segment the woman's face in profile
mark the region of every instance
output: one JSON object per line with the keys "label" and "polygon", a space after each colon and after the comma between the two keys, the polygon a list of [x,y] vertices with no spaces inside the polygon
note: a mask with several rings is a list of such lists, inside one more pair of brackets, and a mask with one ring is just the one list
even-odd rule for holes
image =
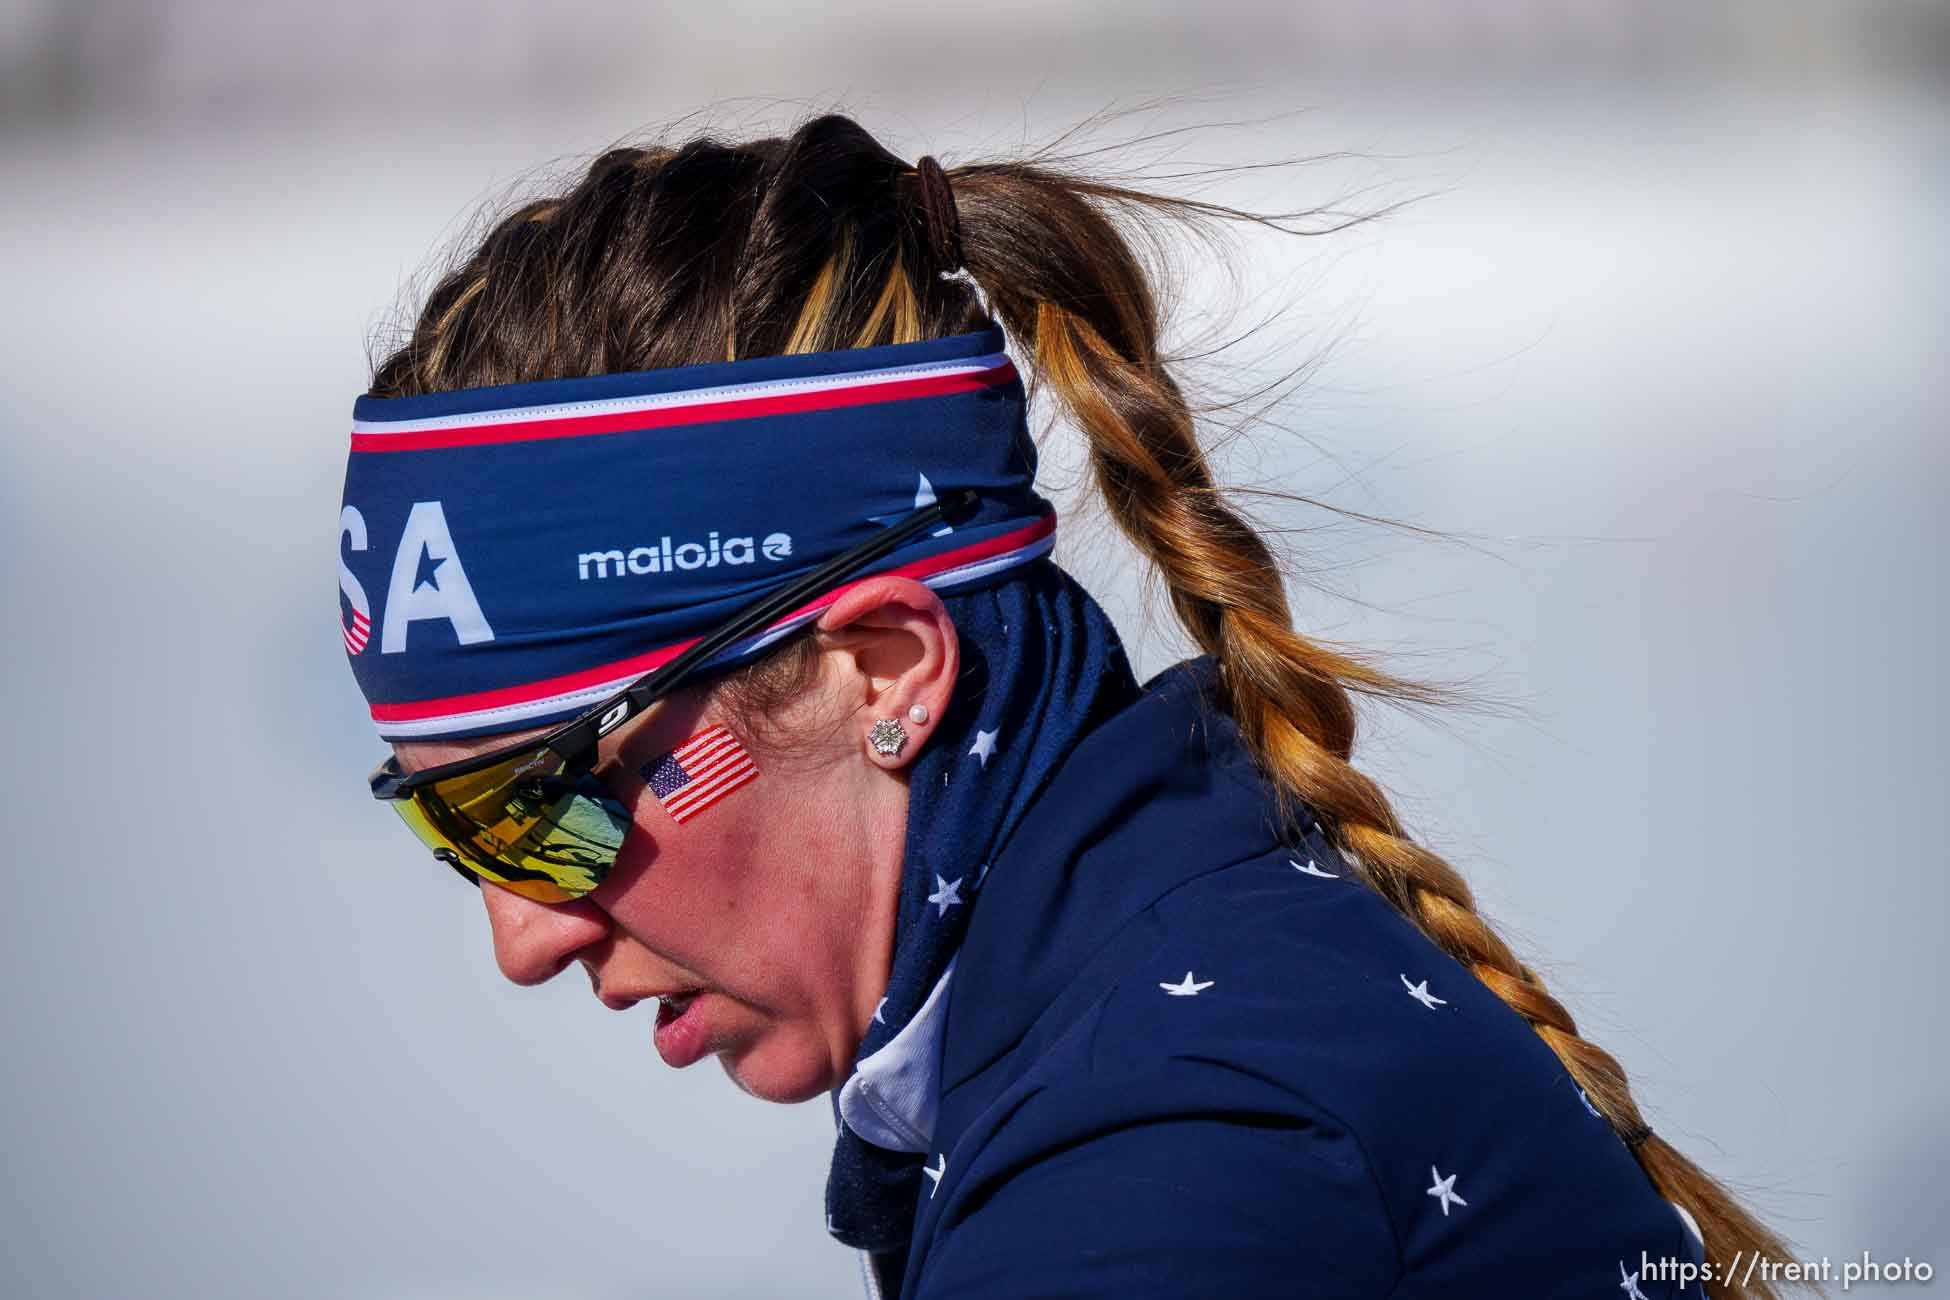
{"label": "woman's face in profile", "polygon": [[[497,963],[506,977],[521,986],[540,983],[580,962],[603,1004],[622,1011],[656,994],[701,988],[678,1019],[666,1003],[655,1036],[658,1053],[678,1069],[714,1053],[739,1088],[766,1101],[795,1102],[815,1096],[844,1080],[888,976],[906,812],[906,785],[865,760],[836,730],[809,733],[831,739],[798,744],[789,755],[767,750],[703,704],[679,695],[602,741],[595,773],[634,819],[614,867],[596,891],[567,903],[541,904],[484,881],[481,887]],[[755,760],[759,775],[679,825],[648,787],[644,769],[712,723],[730,726]],[[542,729],[461,741],[395,742],[401,766],[413,771],[547,734]]]}

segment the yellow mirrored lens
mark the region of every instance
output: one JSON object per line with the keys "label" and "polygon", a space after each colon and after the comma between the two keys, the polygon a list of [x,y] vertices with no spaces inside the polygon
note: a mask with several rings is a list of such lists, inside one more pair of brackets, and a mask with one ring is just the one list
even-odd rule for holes
{"label": "yellow mirrored lens", "polygon": [[625,810],[587,777],[575,785],[561,780],[562,762],[552,751],[544,750],[415,790],[410,799],[393,801],[414,832],[430,849],[448,848],[476,875],[542,902],[564,901],[595,889],[613,861],[631,822]]}
{"label": "yellow mirrored lens", "polygon": [[411,799],[389,801],[404,822],[427,847],[443,854],[453,854],[460,867],[476,879],[477,883],[484,880],[541,902],[562,902],[578,896],[566,890],[552,880],[534,879],[509,880],[504,877],[499,864],[491,866],[463,857],[456,843],[436,829]]}

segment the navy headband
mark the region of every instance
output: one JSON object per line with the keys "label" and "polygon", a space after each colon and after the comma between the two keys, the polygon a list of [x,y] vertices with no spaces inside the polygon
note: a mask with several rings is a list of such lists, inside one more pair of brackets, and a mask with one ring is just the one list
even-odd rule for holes
{"label": "navy headband", "polygon": [[[992,582],[1051,551],[1055,513],[1033,487],[1036,463],[1021,382],[994,323],[979,331],[929,341],[462,390],[414,398],[357,398],[340,523],[340,615],[350,664],[382,740],[449,739],[524,730],[571,719],[676,654],[739,606],[808,571],[952,489],[976,489],[980,506],[969,520],[908,542],[847,586],[877,573],[900,573],[946,593]],[[837,592],[795,611],[712,660],[713,668],[748,660],[831,605]]]}

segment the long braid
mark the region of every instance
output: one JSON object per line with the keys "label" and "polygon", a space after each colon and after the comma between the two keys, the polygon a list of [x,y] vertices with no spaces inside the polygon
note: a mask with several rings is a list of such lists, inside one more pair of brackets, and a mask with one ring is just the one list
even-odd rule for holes
{"label": "long braid", "polygon": [[[1094,477],[1120,530],[1156,565],[1187,634],[1218,663],[1228,710],[1279,794],[1284,819],[1297,799],[1311,806],[1372,887],[1530,1023],[1627,1143],[1659,1192],[1686,1208],[1700,1226],[1708,1260],[1723,1263],[1743,1251],[1785,1258],[1785,1245],[1707,1174],[1646,1127],[1617,1059],[1579,1035],[1574,1019],[1479,913],[1471,890],[1454,866],[1409,838],[1378,784],[1349,764],[1357,726],[1352,691],[1424,702],[1446,700],[1446,687],[1402,679],[1294,631],[1280,569],[1266,544],[1218,489],[1196,435],[1192,410],[1158,358],[1159,322],[1151,294],[1114,225],[1045,172],[977,169],[971,183],[957,182],[972,271],[1017,341],[1032,355],[1035,381],[1047,384],[1088,440]],[[969,213],[1043,226],[1034,240],[1019,228],[1001,236],[1013,252],[1036,246],[1065,269],[1065,301],[1021,291],[1021,275],[999,276],[985,258],[996,228]],[[1078,268],[1121,263],[1125,272],[1094,285],[1077,283]],[[1747,1294],[1773,1299],[1775,1287],[1757,1280]],[[1721,1284],[1708,1284],[1715,1297],[1739,1294]]]}

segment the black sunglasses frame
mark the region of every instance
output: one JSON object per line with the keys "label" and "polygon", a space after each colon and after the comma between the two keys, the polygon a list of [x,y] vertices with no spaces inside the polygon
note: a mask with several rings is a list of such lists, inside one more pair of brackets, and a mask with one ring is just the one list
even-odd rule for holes
{"label": "black sunglasses frame", "polygon": [[[698,666],[726,647],[818,597],[911,538],[942,523],[956,524],[972,516],[979,499],[975,490],[961,489],[945,494],[864,543],[825,562],[801,578],[746,605],[677,656],[642,676],[612,697],[549,734],[455,762],[404,773],[398,768],[397,755],[389,755],[368,775],[369,786],[375,800],[409,799],[419,788],[504,763],[515,757],[551,749],[565,765],[555,780],[577,780],[593,768],[598,741],[695,677]],[[471,881],[479,881],[457,862],[441,857]]]}

